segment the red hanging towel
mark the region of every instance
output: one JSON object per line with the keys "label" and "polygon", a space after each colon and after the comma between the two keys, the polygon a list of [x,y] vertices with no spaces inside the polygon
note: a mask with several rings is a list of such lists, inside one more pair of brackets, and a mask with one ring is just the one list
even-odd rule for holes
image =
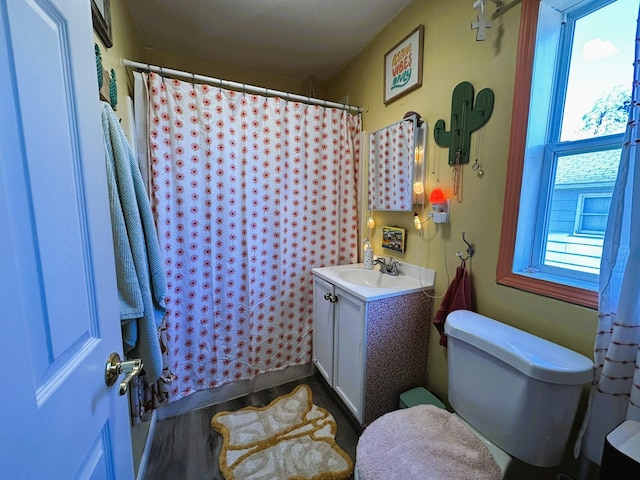
{"label": "red hanging towel", "polygon": [[444,296],[440,306],[434,317],[433,323],[440,334],[440,345],[446,347],[447,345],[447,338],[444,332],[444,326],[447,315],[452,312],[458,310],[471,310],[471,288],[470,277],[465,267],[465,262],[463,261],[461,266],[457,267],[456,274],[454,279],[447,290]]}

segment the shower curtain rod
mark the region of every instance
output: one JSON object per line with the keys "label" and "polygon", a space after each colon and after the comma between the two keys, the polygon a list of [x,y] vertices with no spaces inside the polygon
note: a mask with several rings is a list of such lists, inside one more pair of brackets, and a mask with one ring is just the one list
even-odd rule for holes
{"label": "shower curtain rod", "polygon": [[308,96],[304,96],[266,88],[230,81],[162,67],[134,61],[123,59],[124,66],[139,70],[152,71],[163,75],[165,74],[188,80],[210,83],[223,87],[250,93],[262,94],[266,96],[275,96],[289,100],[299,101],[305,103],[329,107],[361,113],[362,109],[359,107],[328,101],[312,98]]}

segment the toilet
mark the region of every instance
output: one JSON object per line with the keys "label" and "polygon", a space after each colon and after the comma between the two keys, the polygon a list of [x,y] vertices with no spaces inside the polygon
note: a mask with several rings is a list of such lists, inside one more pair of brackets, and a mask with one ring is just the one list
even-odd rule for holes
{"label": "toilet", "polygon": [[[444,330],[448,338],[448,399],[455,413],[450,413],[431,405],[421,405],[389,413],[377,419],[367,427],[358,441],[354,476],[357,480],[457,478],[446,473],[433,473],[440,465],[457,466],[475,471],[474,461],[495,462],[487,467],[490,472],[485,476],[474,474],[473,478],[502,478],[513,458],[537,467],[551,467],[559,464],[563,456],[583,387],[593,379],[593,362],[583,355],[500,322],[467,310],[459,310],[448,314]],[[446,433],[455,427],[457,434],[453,444],[445,448]]]}

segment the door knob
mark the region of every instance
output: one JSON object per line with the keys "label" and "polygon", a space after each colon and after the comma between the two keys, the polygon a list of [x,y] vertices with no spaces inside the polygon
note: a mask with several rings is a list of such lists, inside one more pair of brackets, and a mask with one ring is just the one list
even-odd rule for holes
{"label": "door knob", "polygon": [[127,392],[128,386],[131,380],[140,374],[143,366],[142,360],[137,359],[121,362],[120,356],[114,351],[108,358],[106,366],[105,379],[106,384],[109,386],[113,385],[116,381],[122,372],[126,375],[120,384],[119,389],[119,394],[123,395]]}

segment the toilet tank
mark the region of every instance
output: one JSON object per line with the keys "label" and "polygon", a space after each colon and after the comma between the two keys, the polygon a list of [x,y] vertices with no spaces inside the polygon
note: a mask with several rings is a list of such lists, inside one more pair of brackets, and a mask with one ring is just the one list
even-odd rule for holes
{"label": "toilet tank", "polygon": [[593,380],[593,362],[586,357],[566,348],[489,318],[466,310],[459,310],[448,314],[445,324],[445,332],[448,336],[449,401],[456,413],[491,441],[514,457],[533,466],[548,467],[557,465],[561,462],[573,422],[583,386]]}

